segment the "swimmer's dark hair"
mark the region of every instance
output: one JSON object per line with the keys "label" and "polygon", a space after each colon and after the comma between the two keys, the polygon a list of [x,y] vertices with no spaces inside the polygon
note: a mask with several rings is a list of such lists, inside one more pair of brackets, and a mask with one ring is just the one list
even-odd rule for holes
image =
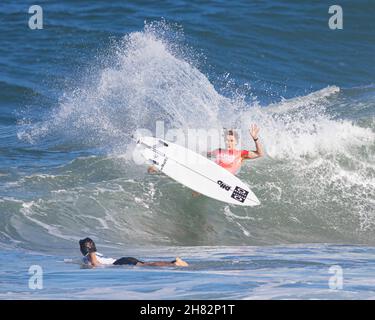
{"label": "swimmer's dark hair", "polygon": [[96,248],[95,244],[93,240],[87,237],[87,238],[80,240],[79,239],[80,250],[83,256],[86,256],[91,253],[97,251]]}
{"label": "swimmer's dark hair", "polygon": [[228,129],[224,128],[224,132],[225,136],[229,136],[227,135],[234,136],[237,142],[239,139],[238,133],[233,129]]}

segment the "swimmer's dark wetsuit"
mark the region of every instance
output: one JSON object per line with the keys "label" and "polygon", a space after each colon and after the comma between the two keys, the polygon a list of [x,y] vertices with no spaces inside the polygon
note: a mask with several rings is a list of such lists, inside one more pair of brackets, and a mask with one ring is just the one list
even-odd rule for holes
{"label": "swimmer's dark wetsuit", "polygon": [[114,262],[113,265],[136,265],[138,263],[143,264],[144,262],[132,257],[122,257]]}
{"label": "swimmer's dark wetsuit", "polygon": [[[137,265],[137,263],[144,264],[146,263],[144,262],[132,257],[122,257],[114,262],[113,265]],[[174,260],[169,263],[173,264],[177,261],[175,260]]]}

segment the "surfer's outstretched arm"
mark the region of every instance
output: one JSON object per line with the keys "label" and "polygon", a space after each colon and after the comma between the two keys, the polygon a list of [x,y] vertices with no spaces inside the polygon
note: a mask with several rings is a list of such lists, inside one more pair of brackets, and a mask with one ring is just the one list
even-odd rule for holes
{"label": "surfer's outstretched arm", "polygon": [[253,139],[255,143],[256,149],[255,151],[250,151],[242,158],[245,159],[253,159],[258,158],[264,156],[264,150],[262,145],[259,141],[259,139],[258,134],[260,129],[256,124],[252,124],[250,130],[250,134]]}

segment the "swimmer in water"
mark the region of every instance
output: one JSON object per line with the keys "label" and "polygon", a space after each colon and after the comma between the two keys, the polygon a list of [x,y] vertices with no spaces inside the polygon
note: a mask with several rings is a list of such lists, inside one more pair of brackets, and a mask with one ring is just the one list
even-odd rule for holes
{"label": "swimmer in water", "polygon": [[84,257],[82,262],[87,265],[94,267],[104,265],[123,265],[146,266],[154,266],[159,267],[170,266],[168,267],[174,266],[185,267],[189,264],[178,257],[174,260],[170,262],[163,261],[147,262],[141,261],[135,258],[131,257],[124,257],[117,259],[110,258],[106,258],[101,254],[97,252],[95,244],[93,240],[89,238],[86,238],[79,241],[80,249],[81,252]]}

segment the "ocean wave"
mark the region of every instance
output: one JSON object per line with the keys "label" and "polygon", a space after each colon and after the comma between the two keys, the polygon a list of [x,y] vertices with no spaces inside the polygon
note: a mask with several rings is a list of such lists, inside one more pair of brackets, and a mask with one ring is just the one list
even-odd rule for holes
{"label": "ocean wave", "polygon": [[[58,106],[44,117],[43,121],[20,127],[18,137],[36,144],[52,136],[67,146],[79,143],[100,150],[97,154],[86,157],[77,157],[58,166],[20,178],[8,188],[33,190],[34,198],[0,202],[0,207],[9,214],[2,217],[3,226],[0,230],[13,239],[45,248],[44,242],[57,247],[61,241],[75,241],[85,234],[119,244],[218,245],[248,245],[311,242],[337,242],[374,244],[375,216],[374,198],[375,190],[375,136],[373,121],[363,122],[370,115],[374,118],[371,87],[350,89],[330,86],[308,94],[263,105],[252,97],[251,102],[235,90],[229,95],[222,95],[207,76],[199,70],[173,37],[165,36],[168,27],[150,24],[143,31],[128,34],[110,50],[109,65],[99,70],[96,76],[72,90],[63,93]],[[248,135],[250,123],[257,123],[261,127],[260,136],[267,155],[262,159],[247,162],[238,176],[250,185],[263,204],[251,209],[228,206],[204,197],[193,199],[190,190],[162,175],[151,176],[146,174],[146,168],[135,164],[131,159],[132,147],[129,137],[136,129],[143,128],[154,132],[156,120],[164,121],[165,130],[194,128],[204,130],[231,126],[239,129],[242,139],[241,148],[252,149],[254,145]],[[363,107],[353,115],[351,109],[360,101]]]}

